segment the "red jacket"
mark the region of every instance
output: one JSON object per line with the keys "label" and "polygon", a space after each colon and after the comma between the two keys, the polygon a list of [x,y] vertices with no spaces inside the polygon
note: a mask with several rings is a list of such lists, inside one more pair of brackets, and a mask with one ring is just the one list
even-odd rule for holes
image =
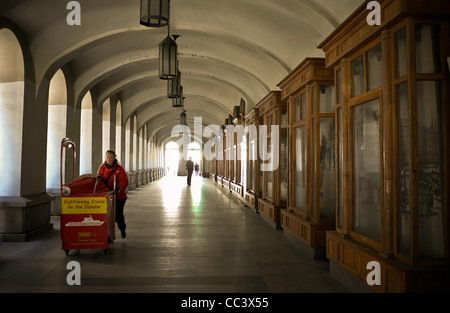
{"label": "red jacket", "polygon": [[[105,162],[100,167],[97,173],[106,185],[112,190],[114,189],[114,176],[116,177],[116,181],[117,199],[127,199],[126,190],[129,183],[127,175],[123,167],[117,163],[110,168]],[[114,172],[110,175],[113,170]]]}

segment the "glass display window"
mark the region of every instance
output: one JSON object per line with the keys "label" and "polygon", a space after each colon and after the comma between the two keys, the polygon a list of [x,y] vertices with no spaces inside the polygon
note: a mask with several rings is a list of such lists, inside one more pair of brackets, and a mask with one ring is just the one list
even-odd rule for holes
{"label": "glass display window", "polygon": [[361,104],[352,107],[353,152],[353,230],[358,233],[378,241],[380,240],[381,228],[381,212],[380,208],[381,204],[380,175],[381,168],[380,163],[380,108],[379,99]]}
{"label": "glass display window", "polygon": [[[383,17],[380,28],[366,24],[367,10],[362,6],[318,46],[325,51],[326,67],[334,69],[336,90],[335,117],[335,134],[336,230],[326,233],[328,259],[339,271],[365,283],[367,273],[361,266],[368,259],[375,258],[386,271],[381,285],[368,287],[376,292],[423,292],[448,290],[450,252],[449,247],[450,217],[448,202],[450,186],[449,182],[450,110],[450,73],[447,63],[450,52],[450,22],[447,16],[450,8],[448,1],[435,1],[379,0]],[[327,127],[325,121],[318,122],[313,114],[310,121],[317,125],[308,136],[317,137]],[[319,157],[315,164],[316,172],[325,157],[316,147],[323,142],[319,140],[306,147],[315,147]]]}

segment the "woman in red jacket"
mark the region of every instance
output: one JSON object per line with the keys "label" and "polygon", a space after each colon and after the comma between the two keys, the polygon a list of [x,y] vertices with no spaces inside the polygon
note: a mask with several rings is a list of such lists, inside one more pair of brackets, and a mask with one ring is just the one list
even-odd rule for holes
{"label": "woman in red jacket", "polygon": [[127,175],[123,167],[119,164],[114,151],[108,150],[105,155],[105,161],[99,168],[97,173],[106,185],[112,190],[114,189],[114,175],[116,178],[116,213],[115,211],[116,218],[116,222],[120,231],[123,239],[127,236],[125,231],[126,227],[124,215],[124,206],[127,198],[126,191],[129,183]]}

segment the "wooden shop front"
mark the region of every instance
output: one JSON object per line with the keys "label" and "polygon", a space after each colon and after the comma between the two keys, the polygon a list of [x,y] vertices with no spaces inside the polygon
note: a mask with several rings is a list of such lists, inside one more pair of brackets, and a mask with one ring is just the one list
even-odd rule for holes
{"label": "wooden shop front", "polygon": [[335,102],[334,81],[334,71],[325,68],[325,60],[321,58],[307,58],[301,63],[283,80],[278,85],[281,89],[282,99],[288,100],[289,112],[289,199],[287,207],[281,211],[281,224],[284,235],[306,254],[315,259],[325,258],[325,230],[335,230],[335,173],[336,169],[335,160],[335,117],[334,106]]}
{"label": "wooden shop front", "polygon": [[[318,46],[326,53],[326,68],[334,69],[337,100],[335,107],[336,124],[336,231],[327,231],[326,238],[327,257],[330,261],[330,273],[353,290],[372,290],[378,292],[441,292],[450,290],[449,244],[449,149],[450,145],[449,72],[446,60],[450,53],[449,41],[450,1],[431,1],[386,0],[377,2],[381,5],[381,25],[370,25],[367,21],[368,11],[365,3]],[[373,260],[380,265],[380,284],[368,284],[367,277],[370,271],[367,266]]]}
{"label": "wooden shop front", "polygon": [[[261,187],[261,196],[258,200],[258,212],[278,229],[281,228],[280,210],[286,207],[288,199],[288,184],[287,161],[287,103],[281,99],[281,91],[272,91],[255,106],[258,108],[260,123],[259,132],[265,131],[266,136],[260,134],[258,142],[259,151],[260,167],[259,171]],[[268,158],[262,157],[261,151],[268,154]]]}

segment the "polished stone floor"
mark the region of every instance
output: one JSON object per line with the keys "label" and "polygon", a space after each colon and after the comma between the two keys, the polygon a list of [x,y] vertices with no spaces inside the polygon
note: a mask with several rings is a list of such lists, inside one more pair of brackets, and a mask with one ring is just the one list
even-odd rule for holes
{"label": "polished stone floor", "polygon": [[[169,176],[143,186],[130,192],[125,208],[127,228],[127,237],[122,239],[116,230],[116,239],[106,254],[101,250],[70,250],[68,257],[61,248],[60,225],[59,217],[52,217],[53,229],[44,233],[25,243],[0,242],[0,293],[224,293],[348,293],[345,289],[329,275],[327,261],[313,261],[303,255],[288,241],[284,238],[281,230],[277,230],[232,195],[225,192],[209,179],[194,176],[191,187],[186,186],[186,178]],[[69,286],[65,280],[70,271],[66,267],[69,261],[76,261],[80,264],[81,286]]]}

